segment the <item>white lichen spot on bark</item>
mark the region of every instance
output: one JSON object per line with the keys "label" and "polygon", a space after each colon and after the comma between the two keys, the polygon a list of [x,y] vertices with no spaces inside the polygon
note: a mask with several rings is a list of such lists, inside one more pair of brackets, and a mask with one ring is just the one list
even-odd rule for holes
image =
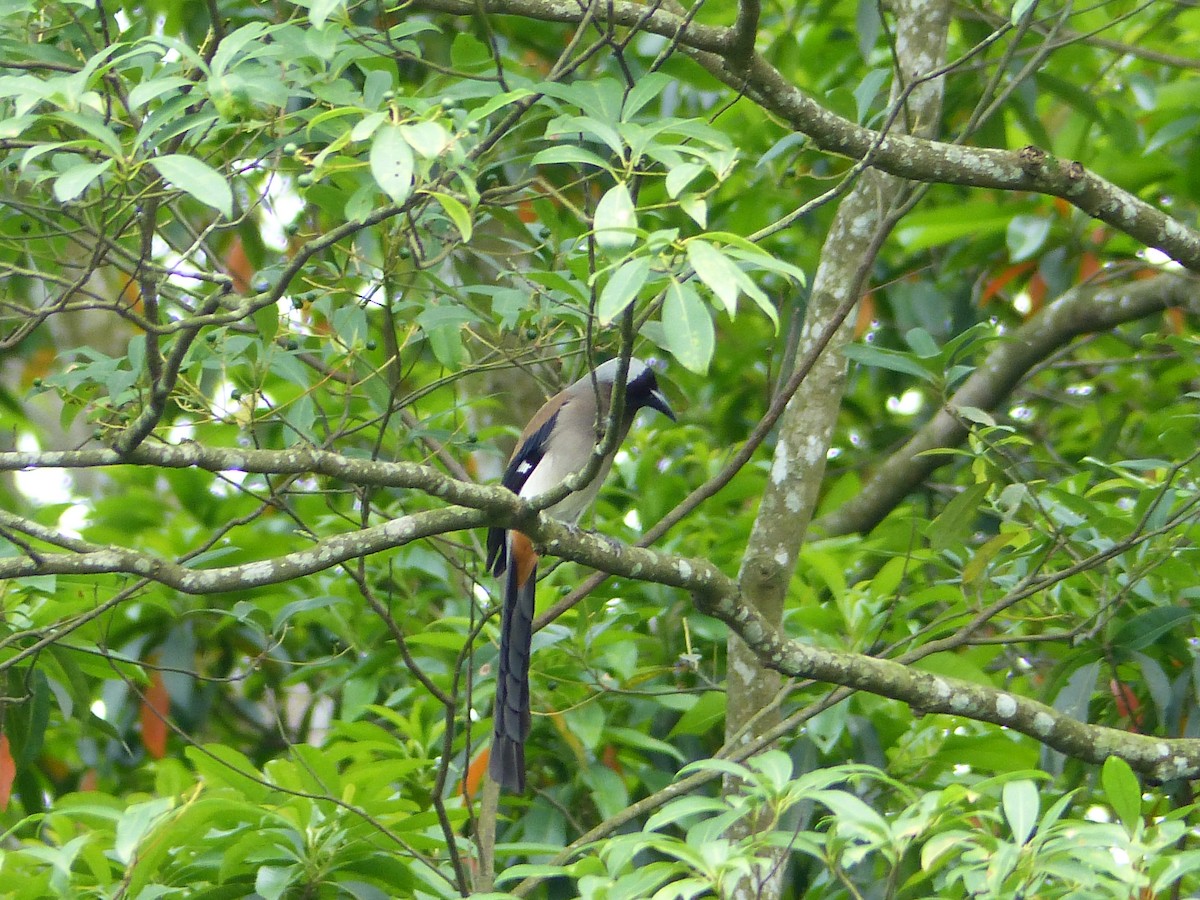
{"label": "white lichen spot on bark", "polygon": [[246,585],[252,585],[266,583],[273,575],[275,566],[274,561],[260,561],[247,564],[243,567],[243,580]]}
{"label": "white lichen spot on bark", "polygon": [[966,694],[956,693],[950,699],[950,705],[951,709],[958,713],[964,713],[972,708],[972,702],[970,696]]}
{"label": "white lichen spot on bark", "polygon": [[790,554],[786,548],[780,547],[774,555],[773,559],[776,564],[781,567],[787,567],[790,563]]}
{"label": "white lichen spot on bark", "polygon": [[827,450],[828,439],[826,434],[808,434],[804,441],[804,449],[802,455],[803,462],[810,468],[816,467],[824,460]]}
{"label": "white lichen spot on bark", "polygon": [[690,579],[693,573],[693,570],[690,564],[685,560],[680,559],[677,563],[676,567],[679,574],[680,578],[686,581]]}
{"label": "white lichen spot on bark", "polygon": [[789,467],[788,449],[784,440],[780,440],[776,446],[770,474],[772,483],[777,486],[785,482],[788,477]]}
{"label": "white lichen spot on bark", "polygon": [[1166,758],[1169,754],[1170,751],[1168,746],[1164,743],[1158,743],[1155,747],[1156,752],[1160,758]]}
{"label": "white lichen spot on bark", "polygon": [[803,504],[803,498],[801,493],[796,490],[789,490],[785,497],[785,504],[788,511],[794,514],[801,511]]}
{"label": "white lichen spot on bark", "polygon": [[1033,727],[1037,734],[1043,737],[1048,736],[1053,730],[1055,723],[1054,717],[1045,712],[1038,712],[1034,718]]}
{"label": "white lichen spot on bark", "polygon": [[1014,698],[1006,694],[1000,694],[996,697],[995,704],[996,712],[999,717],[1005,719],[1011,719],[1017,712],[1017,704]]}
{"label": "white lichen spot on bark", "polygon": [[861,240],[867,238],[873,230],[878,220],[878,215],[874,211],[858,215],[853,217],[848,224],[847,231],[852,236]]}
{"label": "white lichen spot on bark", "polygon": [[933,685],[934,695],[938,701],[945,702],[951,698],[953,692],[948,683],[939,677],[935,677],[932,683]]}
{"label": "white lichen spot on bark", "polygon": [[732,662],[731,673],[743,686],[748,687],[755,683],[761,673],[757,667],[749,663],[746,659],[739,655],[735,658],[733,654],[729,654]]}

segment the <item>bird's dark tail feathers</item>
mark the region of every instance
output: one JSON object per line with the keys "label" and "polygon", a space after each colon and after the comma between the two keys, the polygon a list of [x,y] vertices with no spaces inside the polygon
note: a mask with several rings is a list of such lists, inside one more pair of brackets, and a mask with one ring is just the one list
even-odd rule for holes
{"label": "bird's dark tail feathers", "polygon": [[505,791],[523,793],[525,788],[525,769],[524,748],[530,725],[529,665],[531,652],[532,622],[535,608],[536,558],[526,537],[510,531],[502,617],[494,716],[494,732],[489,765],[490,775]]}

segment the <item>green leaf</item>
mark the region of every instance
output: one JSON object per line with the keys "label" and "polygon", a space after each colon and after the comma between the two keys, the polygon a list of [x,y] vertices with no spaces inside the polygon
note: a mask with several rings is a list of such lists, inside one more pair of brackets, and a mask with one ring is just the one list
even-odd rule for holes
{"label": "green leaf", "polygon": [[664,183],[669,196],[673,199],[677,198],[681,191],[699,175],[705,171],[706,167],[698,163],[690,162],[685,162],[673,166],[668,170]]}
{"label": "green leaf", "polygon": [[863,123],[868,119],[877,98],[890,75],[890,70],[880,68],[868,72],[853,92],[856,104],[856,118],[859,123]]}
{"label": "green leaf", "polygon": [[1110,756],[1105,762],[1102,769],[1102,784],[1108,801],[1130,834],[1134,834],[1139,828],[1141,824],[1140,812],[1141,808],[1141,787],[1135,774],[1127,762],[1117,756]]}
{"label": "green leaf", "polygon": [[674,79],[662,72],[653,72],[639,76],[624,98],[621,114],[622,120],[628,121],[648,103],[660,95]]}
{"label": "green leaf", "polygon": [[909,330],[905,335],[906,342],[921,358],[930,358],[938,356],[940,351],[932,336],[923,328],[918,327]]}
{"label": "green leaf", "polygon": [[87,163],[78,165],[66,171],[56,179],[53,188],[55,199],[62,203],[70,202],[81,194],[102,174],[112,165],[114,161],[110,159],[100,163]]}
{"label": "green leaf", "polygon": [[701,374],[707,371],[715,349],[715,333],[713,323],[707,307],[691,284],[678,282],[673,279],[667,289],[662,311],[662,325],[666,349],[688,370]]}
{"label": "green leaf", "polygon": [[38,121],[40,117],[33,115],[23,115],[10,117],[0,121],[0,139],[11,139],[20,137],[24,130]]}
{"label": "green leaf", "polygon": [[1002,806],[1016,843],[1021,846],[1027,842],[1037,824],[1039,805],[1037,788],[1033,781],[1027,780],[1019,780],[1006,783],[1002,790]]}
{"label": "green leaf", "polygon": [[636,241],[638,224],[636,211],[627,184],[623,181],[616,184],[606,192],[597,205],[594,216],[594,226],[596,243],[605,251],[616,252],[630,249]]}
{"label": "green leaf", "polygon": [[846,357],[863,365],[885,369],[911,375],[928,382],[934,381],[935,376],[909,355],[869,344],[856,343],[846,345],[842,351]]}
{"label": "green leaf", "polygon": [[477,122],[483,120],[493,113],[502,108],[532,95],[533,91],[527,88],[519,88],[492,96],[484,103],[472,109],[467,118],[467,122]]}
{"label": "green leaf", "polygon": [[965,541],[979,515],[981,503],[988,491],[988,483],[973,483],[948,502],[943,510],[929,526],[927,530],[931,548],[939,552],[957,543]]}
{"label": "green leaf", "polygon": [[571,733],[589,750],[595,750],[599,745],[603,733],[605,722],[605,710],[601,704],[589,703],[568,709],[563,715]]}
{"label": "green leaf", "polygon": [[432,192],[432,195],[442,207],[459,232],[464,243],[470,242],[473,232],[473,225],[470,212],[463,203],[451,195],[439,192]]}
{"label": "green leaf", "polygon": [[1014,26],[1018,25],[1020,21],[1026,14],[1030,10],[1036,5],[1037,0],[1016,0],[1013,5],[1010,15],[1010,21]]}
{"label": "green leaf", "polygon": [[150,162],[166,180],[198,201],[219,211],[227,218],[233,218],[233,195],[229,184],[219,172],[200,160],[186,155],[170,154],[151,158]]}
{"label": "green leaf", "polygon": [[721,302],[728,314],[733,317],[736,311],[740,277],[745,277],[742,272],[711,244],[701,240],[690,240],[686,246],[688,260],[700,278]]}
{"label": "green leaf", "polygon": [[974,203],[952,208],[936,208],[924,214],[914,214],[905,218],[903,223],[896,231],[896,239],[901,246],[912,252],[931,248],[962,239],[970,239],[977,242],[988,235],[1004,233],[1013,217],[1011,211],[999,209],[992,203]]}
{"label": "green leaf", "polygon": [[680,209],[702,228],[708,227],[708,206],[703,197],[693,194],[689,194],[680,198],[678,202]]}
{"label": "green leaf", "polygon": [[623,781],[615,772],[603,765],[595,764],[584,770],[583,775],[584,780],[591,789],[591,798],[602,818],[607,819],[613,817],[629,807],[630,797]]}
{"label": "green leaf", "polygon": [[1185,623],[1197,618],[1198,613],[1190,608],[1178,606],[1165,606],[1153,608],[1138,614],[1121,625],[1112,640],[1113,648],[1128,652],[1138,651],[1150,646],[1164,636],[1175,631]]}
{"label": "green leaf", "polygon": [[373,139],[369,158],[371,173],[378,185],[394,204],[403,205],[410,195],[413,187],[414,159],[412,148],[405,139],[401,127],[390,124],[377,130]]}
{"label": "green leaf", "polygon": [[398,126],[402,135],[419,156],[426,159],[436,159],[442,154],[450,141],[450,136],[446,130],[441,124],[431,121],[422,121]]}
{"label": "green leaf", "polygon": [[536,153],[531,160],[531,164],[540,165],[582,163],[604,170],[611,170],[609,163],[597,154],[583,147],[571,144],[560,144],[542,150]]}
{"label": "green leaf", "polygon": [[117,860],[128,865],[133,859],[140,843],[161,816],[171,809],[174,804],[173,798],[158,798],[133,805],[126,809],[117,823],[113,850]]}
{"label": "green leaf", "polygon": [[124,150],[117,136],[97,113],[84,114],[80,112],[60,111],[54,114],[54,118],[68,123],[90,135],[102,144],[105,149],[111,153],[113,157],[120,157],[124,155]]}
{"label": "green leaf", "polygon": [[178,92],[180,88],[191,85],[190,80],[177,76],[165,76],[141,82],[134,86],[129,93],[129,106],[135,110],[155,99],[169,93]]}
{"label": "green leaf", "polygon": [[344,0],[312,0],[309,10],[309,20],[316,29],[322,28],[330,16],[344,4]]}
{"label": "green leaf", "polygon": [[389,112],[379,111],[365,116],[350,129],[350,140],[356,142],[366,141],[375,133],[377,129],[388,120]]}
{"label": "green leaf", "polygon": [[1011,260],[1016,263],[1034,256],[1043,246],[1050,232],[1051,220],[1048,216],[1019,215],[1012,218],[1007,227],[1006,240]]}
{"label": "green leaf", "polygon": [[651,267],[651,258],[643,256],[627,260],[620,265],[612,275],[601,292],[597,303],[596,314],[600,324],[606,326],[613,322],[635,298],[648,279]]}
{"label": "green leaf", "polygon": [[[705,816],[726,811],[728,807],[727,803],[719,799],[700,795],[685,795],[669,802],[648,818],[643,830],[647,832],[655,831],[669,825],[673,825],[693,816]],[[750,770],[739,768],[737,773],[748,777]]]}
{"label": "green leaf", "polygon": [[1200,116],[1194,115],[1180,117],[1170,122],[1155,132],[1147,142],[1142,155],[1149,155],[1169,143],[1200,129]]}
{"label": "green leaf", "polygon": [[263,865],[258,867],[255,879],[255,893],[266,900],[278,900],[283,897],[289,887],[303,876],[303,870],[299,865],[277,866]]}
{"label": "green leaf", "polygon": [[864,61],[868,61],[882,30],[882,22],[878,4],[873,0],[857,0],[856,5],[855,26],[856,42],[859,53]]}
{"label": "green leaf", "polygon": [[725,717],[725,693],[720,691],[705,691],[700,697],[679,719],[666,737],[675,737],[679,734],[705,734]]}

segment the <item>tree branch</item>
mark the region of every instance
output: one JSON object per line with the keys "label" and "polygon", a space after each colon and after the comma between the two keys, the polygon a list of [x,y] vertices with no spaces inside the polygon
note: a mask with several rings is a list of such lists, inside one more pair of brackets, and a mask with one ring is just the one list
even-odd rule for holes
{"label": "tree branch", "polygon": [[936,469],[948,462],[945,456],[932,455],[929,451],[957,446],[967,435],[967,424],[955,411],[967,406],[991,411],[1006,399],[1034,365],[1080,335],[1104,331],[1173,306],[1196,307],[1196,279],[1174,274],[1164,274],[1154,279],[1115,286],[1082,285],[1069,291],[1026,322],[1010,337],[1005,337],[941,409],[907,443],[880,465],[862,489],[842,506],[814,522],[812,528],[826,536],[869,531]]}
{"label": "tree branch", "polygon": [[[881,139],[878,133],[837,115],[807,96],[757,53],[739,61],[728,54],[737,37],[733,29],[690,23],[678,14],[661,9],[649,13],[643,4],[614,0],[598,9],[566,0],[480,0],[487,13],[520,16],[536,20],[575,23],[592,14],[598,21],[640,29],[676,40],[713,76],[786,121],[793,129],[810,137],[819,149],[859,160],[871,151],[874,167],[907,180],[1037,193],[1060,197],[1092,216],[1161,251],[1193,271],[1200,272],[1200,233],[1073,161],[1055,159],[1033,146],[1018,150],[973,148],[894,133]],[[416,0],[413,7],[464,16],[476,15],[478,7],[474,0]]]}
{"label": "tree branch", "polygon": [[[476,510],[455,506],[413,514],[367,529],[324,539],[308,550],[235,566],[197,570],[128,550],[76,542],[79,552],[0,559],[0,578],[47,574],[127,574],[143,577],[187,593],[214,593],[272,584],[320,571],[352,558],[396,547],[430,535],[488,524],[522,528],[544,552],[628,578],[657,583],[689,591],[701,611],[726,623],[772,668],[790,677],[815,679],[898,700],[923,713],[946,713],[1011,728],[1067,755],[1095,764],[1117,754],[1144,775],[1162,781],[1200,775],[1200,740],[1159,738],[1083,723],[1037,701],[986,686],[915,670],[897,662],[816,647],[784,637],[743,601],[736,582],[707,560],[685,558],[622,545],[565,526],[501,487],[471,485],[455,481],[427,467],[401,463],[371,463],[313,450],[273,451],[218,450],[188,447],[140,447],[132,454],[149,464],[263,472],[272,460],[279,471],[305,471],[348,477],[350,472],[370,483],[412,487],[404,482],[427,481],[435,495],[468,498],[479,505]],[[111,465],[123,462],[113,450],[86,450],[54,453],[1,453],[0,469],[58,466]],[[0,513],[0,525],[39,539],[49,536],[47,528],[10,513]]]}

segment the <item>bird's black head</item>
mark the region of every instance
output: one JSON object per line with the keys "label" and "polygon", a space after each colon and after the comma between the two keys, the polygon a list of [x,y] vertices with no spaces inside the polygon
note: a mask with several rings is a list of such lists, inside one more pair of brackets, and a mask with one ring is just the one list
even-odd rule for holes
{"label": "bird's black head", "polygon": [[[661,412],[674,422],[676,417],[665,396],[659,387],[654,370],[638,358],[630,358],[626,386],[625,413],[630,417],[642,408],[649,408]],[[595,369],[595,376],[598,383],[612,384],[616,379],[619,359],[611,359]]]}

